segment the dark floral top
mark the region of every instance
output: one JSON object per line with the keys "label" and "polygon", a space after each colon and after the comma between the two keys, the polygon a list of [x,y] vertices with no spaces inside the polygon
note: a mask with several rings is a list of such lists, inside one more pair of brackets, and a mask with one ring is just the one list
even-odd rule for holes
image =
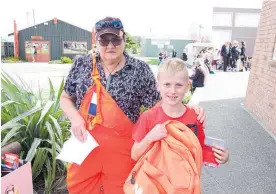
{"label": "dark floral top", "polygon": [[[149,65],[142,61],[137,59],[130,56],[126,53],[124,53],[126,59],[126,63],[124,67],[119,71],[112,75],[110,84],[108,92],[126,115],[133,123],[136,123],[140,113],[140,108],[143,104],[146,107],[151,107],[160,99],[160,95],[156,88],[156,81],[154,75],[149,66]],[[87,90],[93,83],[91,76],[92,68],[92,55],[83,55],[78,58],[73,64],[65,83],[64,90],[68,95],[76,97],[76,107],[79,109],[82,100]],[[105,88],[107,80],[98,55],[97,60],[97,67],[99,71],[101,78],[101,83]]]}

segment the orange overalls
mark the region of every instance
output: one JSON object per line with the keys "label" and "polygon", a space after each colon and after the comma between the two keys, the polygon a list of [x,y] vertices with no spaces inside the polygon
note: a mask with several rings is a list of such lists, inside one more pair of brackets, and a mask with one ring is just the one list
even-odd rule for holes
{"label": "orange overalls", "polygon": [[[93,150],[81,165],[73,164],[68,165],[67,174],[67,183],[69,194],[98,194],[102,193],[107,194],[123,194],[123,187],[124,183],[135,163],[131,158],[131,149],[134,141],[132,139],[132,132],[134,125],[127,117],[109,94],[101,84],[100,81],[100,76],[95,63],[93,63],[93,67],[92,78],[94,83],[87,91],[82,101],[79,111],[81,115],[86,122],[86,128],[99,144],[99,146]],[[97,101],[96,108],[96,112],[94,116],[89,113],[89,108],[92,101],[92,97],[96,94]]]}

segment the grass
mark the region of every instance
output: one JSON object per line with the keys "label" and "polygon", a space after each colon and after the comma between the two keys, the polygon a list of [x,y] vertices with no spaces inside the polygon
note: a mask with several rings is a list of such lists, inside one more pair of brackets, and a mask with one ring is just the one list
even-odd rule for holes
{"label": "grass", "polygon": [[159,61],[159,59],[152,58],[152,59],[147,60],[146,62],[151,65],[158,65]]}

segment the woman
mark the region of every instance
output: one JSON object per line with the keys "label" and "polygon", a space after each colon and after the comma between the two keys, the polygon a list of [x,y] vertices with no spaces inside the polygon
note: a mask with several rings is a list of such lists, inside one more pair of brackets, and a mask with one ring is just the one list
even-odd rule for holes
{"label": "woman", "polygon": [[240,55],[242,63],[242,65],[239,71],[242,72],[245,67],[246,70],[246,61],[247,57],[246,52],[246,45],[244,41],[241,41],[241,47],[240,51],[241,49]]}
{"label": "woman", "polygon": [[204,87],[205,77],[206,79],[206,72],[205,74],[206,70],[202,66],[199,59],[198,58],[195,62],[195,67],[194,74],[188,78],[191,80],[192,84],[192,93],[194,92],[197,87]]}
{"label": "woman", "polygon": [[229,65],[231,57],[231,43],[229,42],[227,42],[222,46],[221,51],[221,55],[223,58],[223,71],[226,72],[228,67],[229,67]]}
{"label": "woman", "polygon": [[[100,146],[93,150],[81,165],[73,164],[68,166],[67,182],[69,193],[106,193],[119,194],[123,193],[123,185],[127,177],[134,165],[134,161],[131,158],[131,148],[133,144],[132,135],[132,129],[139,116],[141,106],[151,107],[157,103],[160,99],[160,95],[156,88],[156,82],[153,74],[148,65],[144,62],[131,57],[125,52],[124,53],[126,37],[122,22],[117,18],[107,17],[97,22],[95,26],[97,39],[99,47],[99,54],[95,57],[88,55],[82,56],[76,60],[71,69],[65,84],[64,90],[61,96],[61,107],[70,120],[73,134],[80,141],[85,141],[87,136],[86,129],[92,135]],[[204,111],[197,106],[195,111],[200,112],[199,117],[202,122],[205,118]]]}
{"label": "woman", "polygon": [[31,50],[32,61],[33,60],[32,62],[35,62],[35,56],[37,53],[36,46],[33,46],[33,47]]}
{"label": "woman", "polygon": [[237,66],[237,62],[240,56],[240,50],[238,46],[238,41],[234,40],[236,41],[233,41],[233,47],[231,47],[231,67],[233,71],[236,71]]}

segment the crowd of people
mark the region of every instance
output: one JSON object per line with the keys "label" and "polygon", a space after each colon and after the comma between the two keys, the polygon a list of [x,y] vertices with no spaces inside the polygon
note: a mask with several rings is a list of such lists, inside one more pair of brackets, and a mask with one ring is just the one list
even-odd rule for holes
{"label": "crowd of people", "polygon": [[[162,61],[168,58],[169,56],[167,51],[160,51],[158,55],[159,62],[158,65],[160,65]],[[175,49],[173,49],[172,52],[171,57],[173,58],[177,57],[177,53]]]}
{"label": "crowd of people", "polygon": [[228,41],[221,47],[220,53],[221,59],[223,61],[218,61],[219,64],[224,64],[220,67],[222,68],[224,72],[229,71],[241,71],[239,72],[245,71],[249,71],[250,69],[250,60],[251,58],[247,56],[246,49],[246,43],[243,41],[239,42],[235,40],[232,43]]}

